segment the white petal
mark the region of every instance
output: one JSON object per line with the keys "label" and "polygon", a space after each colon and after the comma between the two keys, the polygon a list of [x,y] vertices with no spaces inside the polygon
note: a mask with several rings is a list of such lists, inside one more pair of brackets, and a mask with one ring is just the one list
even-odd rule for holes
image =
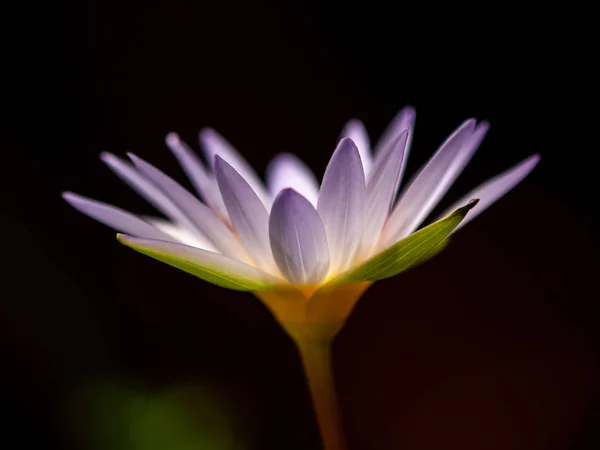
{"label": "white petal", "polygon": [[317,207],[325,228],[329,245],[331,262],[331,269],[335,271],[343,271],[352,264],[361,242],[364,228],[366,208],[366,190],[364,174],[358,150],[350,138],[344,138],[339,143],[327,167],[322,184]]}
{"label": "white petal", "polygon": [[164,192],[183,213],[192,225],[192,230],[196,230],[200,236],[206,238],[212,245],[226,256],[248,262],[248,257],[243,247],[236,237],[228,228],[214,213],[209,207],[203,204],[193,195],[174,180],[147,162],[132,154],[128,154],[136,167],[141,172],[151,181]]}
{"label": "white petal", "polygon": [[364,125],[360,120],[352,119],[344,126],[341,134],[340,139],[346,137],[351,139],[358,149],[362,164],[365,177],[368,178],[371,172],[372,162],[372,157],[370,140],[366,129]]}
{"label": "white petal", "polygon": [[378,141],[375,149],[374,166],[382,163],[381,159],[385,153],[385,149],[392,147],[396,140],[404,131],[408,131],[408,140],[404,152],[403,161],[398,178],[399,186],[401,182],[405,171],[414,133],[414,126],[416,115],[415,109],[409,106],[402,109],[394,118],[390,123]]}
{"label": "white petal", "polygon": [[250,256],[261,269],[273,273],[277,273],[276,265],[270,247],[268,228],[269,215],[264,205],[250,186],[239,173],[219,156],[215,157],[215,171],[217,180],[234,229]]}
{"label": "white petal", "polygon": [[281,153],[274,158],[269,164],[266,171],[266,178],[270,193],[274,199],[284,188],[292,188],[303,196],[316,206],[318,198],[319,188],[318,182],[315,176],[309,168],[298,158],[294,155],[289,153]]}
{"label": "white petal", "polygon": [[175,204],[170,198],[163,193],[160,189],[128,163],[110,153],[102,152],[101,158],[111,170],[145,199],[165,215],[175,222],[182,225],[194,228],[191,222]]}
{"label": "white petal", "polygon": [[207,204],[218,212],[223,218],[228,219],[226,209],[213,174],[208,171],[195,153],[182,141],[176,133],[169,133],[165,140],[167,145],[175,156],[197,192],[205,202]]}
{"label": "white petal", "polygon": [[317,284],[327,275],[329,267],[329,255],[325,230],[318,213],[308,200],[298,193],[291,189],[284,189],[277,197],[274,202],[269,221],[269,229],[270,241],[274,258],[280,270],[291,283],[301,285]]}
{"label": "white petal", "polygon": [[380,248],[391,244],[409,235],[419,226],[447,191],[462,171],[478,147],[488,128],[488,124],[484,122],[475,128],[475,120],[468,120],[463,123],[442,145],[429,161],[413,179],[407,188],[401,195],[384,228],[379,245]]}
{"label": "white petal", "polygon": [[441,218],[447,215],[456,209],[458,205],[465,204],[468,200],[477,198],[479,201],[466,217],[456,228],[453,233],[465,225],[512,189],[524,179],[534,168],[540,160],[540,155],[533,155],[515,166],[500,174],[488,180],[470,192],[444,212],[440,217]]}
{"label": "white petal", "polygon": [[409,133],[406,129],[396,140],[395,144],[384,149],[378,154],[377,162],[367,184],[367,204],[366,221],[361,251],[362,258],[369,256],[379,238],[389,213],[399,185],[399,180]]}
{"label": "white petal", "polygon": [[272,201],[266,190],[264,185],[254,170],[242,156],[236,151],[232,145],[213,129],[207,128],[201,131],[199,136],[201,144],[207,159],[214,171],[215,167],[215,156],[218,155],[237,171],[251,187],[256,194],[267,208],[270,208]]}
{"label": "white petal", "polygon": [[177,242],[190,246],[214,252],[218,252],[210,242],[206,239],[201,238],[198,234],[193,233],[185,227],[179,226],[167,220],[153,217],[145,217],[145,219],[155,227],[168,235]]}
{"label": "white petal", "polygon": [[136,238],[121,234],[117,236],[120,242],[140,252],[213,283],[227,288],[248,291],[260,291],[285,282],[280,278],[274,277],[254,267],[236,260],[228,258],[220,254],[180,244],[154,240]]}
{"label": "white petal", "polygon": [[172,241],[173,239],[168,233],[166,234],[161,230],[137,216],[124,210],[111,205],[90,199],[71,192],[65,192],[61,195],[69,204],[82,213],[118,231],[143,238]]}
{"label": "white petal", "polygon": [[410,148],[413,133],[413,129],[416,116],[415,109],[409,106],[399,111],[382,134],[375,147],[375,155],[376,155],[393,144],[403,131],[409,130],[409,139],[405,155],[405,160],[408,155],[408,151]]}

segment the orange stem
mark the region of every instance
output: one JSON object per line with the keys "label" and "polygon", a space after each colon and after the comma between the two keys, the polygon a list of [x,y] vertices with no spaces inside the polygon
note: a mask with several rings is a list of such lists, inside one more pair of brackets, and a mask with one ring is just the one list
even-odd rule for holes
{"label": "orange stem", "polygon": [[336,393],[331,360],[331,340],[298,340],[297,343],[302,359],[305,372],[308,382],[323,443],[323,450],[345,450],[346,446]]}

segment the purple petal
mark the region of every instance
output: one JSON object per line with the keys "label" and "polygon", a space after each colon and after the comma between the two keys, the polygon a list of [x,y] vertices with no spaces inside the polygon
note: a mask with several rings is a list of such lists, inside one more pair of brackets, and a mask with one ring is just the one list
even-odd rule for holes
{"label": "purple petal", "polygon": [[318,202],[317,209],[324,225],[329,245],[332,270],[344,270],[351,265],[361,242],[364,228],[366,208],[366,190],[364,174],[358,150],[350,138],[344,138],[339,143],[327,167],[322,184]]}
{"label": "purple petal", "polygon": [[409,139],[405,156],[405,160],[407,158],[413,133],[412,132],[416,116],[416,112],[413,107],[408,106],[399,111],[382,134],[375,147],[375,156],[383,150],[393,145],[402,132],[409,130]]}
{"label": "purple petal", "polygon": [[408,139],[409,132],[406,129],[396,140],[395,144],[383,150],[378,155],[378,159],[367,185],[367,210],[366,215],[367,219],[363,236],[361,252],[365,257],[369,255],[380,235],[390,211],[392,203],[398,189],[400,173],[403,163],[404,155]]}
{"label": "purple petal", "polygon": [[383,231],[381,246],[386,246],[410,234],[418,227],[447,191],[467,164],[478,147],[488,129],[488,125],[485,121],[477,126],[475,120],[471,119],[464,122],[442,145],[429,161],[413,179],[407,188],[401,195]]}
{"label": "purple petal", "polygon": [[540,155],[533,155],[515,166],[500,174],[488,180],[470,192],[443,213],[440,217],[441,219],[456,209],[456,205],[460,205],[464,204],[470,199],[476,198],[480,199],[476,206],[472,209],[466,217],[455,229],[453,233],[465,225],[512,189],[524,179],[535,167],[540,159]]}
{"label": "purple petal", "polygon": [[140,237],[145,238],[172,241],[172,237],[156,228],[147,222],[135,215],[117,207],[90,199],[71,192],[65,192],[61,195],[70,205],[82,213],[118,231]]}
{"label": "purple petal", "polygon": [[340,139],[346,137],[351,139],[355,144],[359,152],[365,177],[368,177],[371,171],[372,163],[372,157],[370,140],[364,124],[360,120],[354,119],[348,122],[343,129]]}
{"label": "purple petal", "polygon": [[179,224],[193,228],[194,226],[181,210],[175,205],[171,199],[167,196],[156,186],[127,162],[105,151],[101,156],[102,161],[118,176],[145,199],[165,215],[175,222]]}
{"label": "purple petal", "polygon": [[197,192],[201,197],[209,206],[217,211],[222,217],[227,218],[227,212],[215,179],[213,174],[208,171],[195,153],[182,141],[176,133],[169,133],[165,140],[167,145],[175,156]]}
{"label": "purple petal", "polygon": [[217,181],[233,227],[251,257],[257,265],[267,271],[278,271],[270,247],[268,227],[269,215],[265,206],[243,177],[231,166],[219,156],[215,156],[215,170]]}
{"label": "purple petal", "polygon": [[133,154],[128,154],[137,169],[159,188],[182,212],[192,225],[192,229],[196,230],[201,236],[205,236],[216,248],[226,256],[244,261],[250,261],[243,247],[236,237],[223,222],[214,213],[210,208],[203,204],[192,194],[171,178],[150,164]]}
{"label": "purple petal", "polygon": [[270,197],[266,191],[264,185],[254,170],[242,156],[236,151],[232,145],[213,129],[207,128],[201,131],[199,136],[201,144],[210,165],[215,169],[215,156],[219,156],[238,172],[250,186],[266,207],[270,208],[272,202]]}
{"label": "purple petal", "polygon": [[292,188],[306,198],[314,205],[317,203],[319,188],[318,182],[315,176],[309,168],[298,158],[292,154],[288,153],[281,153],[274,158],[268,165],[266,172],[267,185],[272,196],[275,197],[285,188]]}
{"label": "purple petal", "polygon": [[274,258],[280,270],[291,283],[301,285],[317,284],[327,275],[329,267],[329,254],[324,226],[318,213],[309,201],[298,193],[291,189],[284,189],[275,199],[270,216],[269,225],[270,242]]}

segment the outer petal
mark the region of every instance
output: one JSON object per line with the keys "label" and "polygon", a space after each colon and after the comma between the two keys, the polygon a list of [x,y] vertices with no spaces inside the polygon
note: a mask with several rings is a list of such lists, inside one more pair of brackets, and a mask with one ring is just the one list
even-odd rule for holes
{"label": "outer petal", "polygon": [[292,154],[288,153],[281,153],[274,158],[269,164],[266,171],[266,178],[270,193],[275,198],[284,188],[291,188],[301,194],[314,205],[318,203],[319,185],[315,176],[309,168],[298,158]]}
{"label": "outer petal", "polygon": [[232,145],[213,129],[207,128],[201,131],[199,136],[202,147],[210,164],[215,170],[215,156],[220,156],[242,176],[267,208],[270,208],[272,202],[262,182],[254,170],[242,156],[234,149]]}
{"label": "outer petal", "polygon": [[274,258],[280,270],[292,284],[301,285],[315,285],[327,276],[329,268],[329,254],[325,230],[319,214],[308,200],[298,193],[291,189],[284,189],[277,197],[274,202],[269,221],[269,235]]}
{"label": "outer petal", "polygon": [[213,246],[226,256],[248,262],[249,258],[244,248],[233,233],[229,229],[213,212],[210,208],[203,204],[193,195],[174,180],[150,164],[133,154],[129,154],[136,167],[150,180],[163,191],[184,214],[198,232],[209,240]]}
{"label": "outer petal", "polygon": [[69,192],[65,192],[61,195],[69,204],[82,213],[120,232],[128,233],[139,237],[153,239],[172,241],[172,237],[139,217],[124,210],[105,203],[100,202]]}
{"label": "outer petal", "polygon": [[274,277],[256,268],[236,260],[228,258],[219,254],[180,244],[170,243],[162,241],[135,238],[130,236],[119,234],[117,237],[121,243],[139,252],[161,261],[217,285],[231,289],[245,291],[259,291],[272,289],[277,285],[283,283],[281,279]]}
{"label": "outer petal", "polygon": [[522,181],[534,168],[540,160],[540,155],[533,155],[506,171],[488,180],[470,192],[447,210],[441,217],[445,216],[458,205],[463,204],[470,198],[479,198],[480,202],[474,207],[465,220],[460,223],[453,232],[455,232],[473,219]]}
{"label": "outer petal", "polygon": [[268,229],[269,215],[264,205],[250,186],[237,171],[220,157],[215,156],[215,170],[218,183],[233,226],[240,239],[251,257],[258,266],[269,272],[278,272],[271,250]]}
{"label": "outer petal", "polygon": [[468,204],[460,208],[447,217],[420,230],[401,240],[347,273],[340,276],[337,280],[333,279],[332,283],[347,281],[356,281],[379,280],[393,276],[411,267],[420,263],[435,252],[435,248],[442,243],[456,226],[460,223],[467,213],[471,209],[477,204],[477,200],[473,200]]}
{"label": "outer petal", "polygon": [[375,155],[376,155],[386,148],[392,146],[400,134],[406,130],[409,130],[409,139],[405,159],[408,154],[413,133],[412,132],[416,116],[416,112],[413,107],[407,106],[397,113],[397,114],[382,134],[375,147]]}
{"label": "outer petal", "polygon": [[339,143],[328,165],[324,176],[317,207],[325,228],[329,245],[332,270],[344,270],[351,265],[361,242],[364,228],[366,207],[366,188],[363,170],[358,150],[350,138],[344,138]]}
{"label": "outer petal", "polygon": [[[208,240],[200,237],[199,235],[192,232],[186,228],[175,224],[167,220],[159,218],[146,216],[145,219],[155,227],[172,238],[173,241],[197,248],[219,253]],[[143,237],[141,236],[136,236],[137,237]]]}
{"label": "outer petal", "polygon": [[396,140],[395,144],[384,149],[378,155],[378,162],[375,166],[372,174],[367,184],[367,208],[366,217],[368,218],[365,225],[361,253],[366,256],[370,254],[379,237],[389,213],[394,198],[398,189],[400,172],[402,166],[409,133],[406,129]]}
{"label": "outer petal", "polygon": [[182,141],[176,133],[169,133],[166,137],[165,142],[175,156],[197,192],[208,205],[219,213],[223,217],[228,219],[226,209],[223,201],[216,181],[213,174],[208,171],[200,160],[192,150]]}
{"label": "outer petal", "polygon": [[345,126],[342,131],[341,138],[347,137],[353,141],[358,149],[362,164],[365,176],[367,179],[371,171],[372,163],[372,157],[370,140],[366,129],[363,123],[357,119],[351,119]]}
{"label": "outer petal", "polygon": [[195,229],[194,225],[175,203],[147,178],[125,161],[109,153],[105,152],[101,154],[101,158],[109,167],[112,171],[150,203],[165,215],[177,223]]}
{"label": "outer petal", "polygon": [[424,167],[413,179],[404,193],[402,193],[384,229],[380,246],[384,247],[405,237],[414,231],[422,222],[443,196],[462,171],[478,147],[489,126],[484,122],[475,128],[475,120],[471,119],[463,123],[444,143],[436,153]]}

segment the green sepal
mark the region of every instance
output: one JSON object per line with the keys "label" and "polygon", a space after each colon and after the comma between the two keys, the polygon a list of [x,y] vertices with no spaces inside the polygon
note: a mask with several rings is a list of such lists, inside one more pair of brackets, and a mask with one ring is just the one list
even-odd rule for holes
{"label": "green sepal", "polygon": [[[282,282],[246,264],[239,262],[235,262],[247,273],[252,273],[252,276],[245,276],[239,271],[230,270],[222,271],[213,265],[196,261],[191,261],[170,253],[136,243],[128,237],[121,234],[117,234],[117,238],[119,242],[137,251],[211,283],[224,288],[241,291],[268,291],[277,287]],[[260,272],[262,276],[258,275]]]}
{"label": "green sepal", "polygon": [[470,210],[477,204],[478,200],[473,200],[466,205],[458,209],[444,218],[414,233],[394,244],[357,267],[340,276],[340,281],[356,281],[379,280],[391,277],[431,258],[445,248],[445,241],[448,236],[459,224]]}

